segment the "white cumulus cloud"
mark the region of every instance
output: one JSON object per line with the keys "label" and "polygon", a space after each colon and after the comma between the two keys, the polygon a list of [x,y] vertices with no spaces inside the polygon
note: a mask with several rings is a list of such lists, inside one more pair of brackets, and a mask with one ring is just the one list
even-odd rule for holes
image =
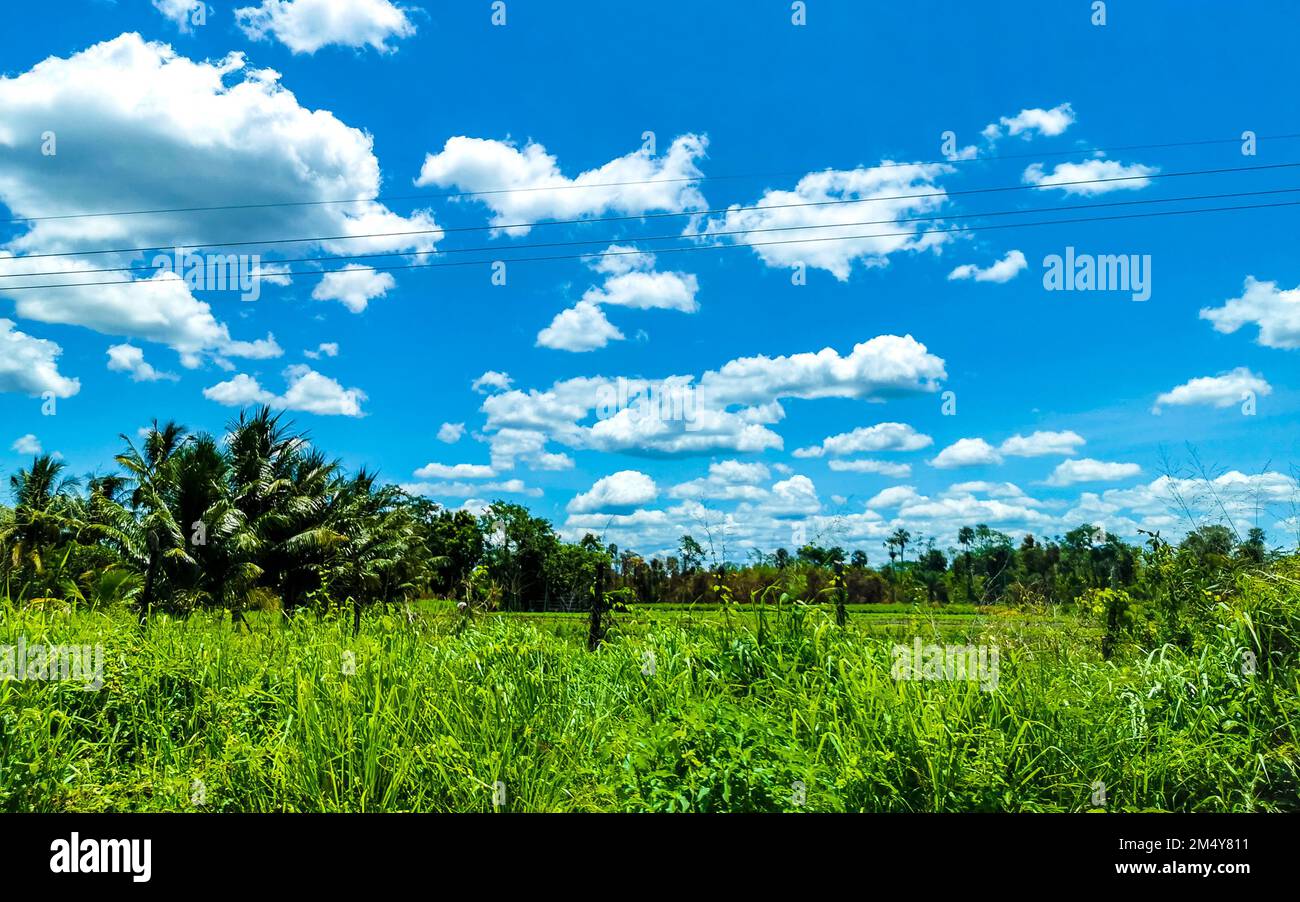
{"label": "white cumulus cloud", "polygon": [[900,221],[938,211],[948,197],[935,180],[953,169],[945,164],[897,164],[885,160],[880,166],[815,172],[802,177],[793,190],[769,190],[751,205],[732,205],[725,214],[696,225],[693,231],[705,237],[719,233],[715,239],[750,245],[769,267],[792,268],[802,265],[825,270],[841,281],[848,280],[855,262],[870,267],[886,266],[891,254],[937,248],[949,238],[946,233],[925,229],[921,223]]}
{"label": "white cumulus cloud", "polygon": [[449,444],[453,444],[459,441],[465,432],[465,424],[462,422],[458,423],[444,422],[441,425],[437,433],[437,439],[442,442]]}
{"label": "white cumulus cloud", "polygon": [[734,459],[710,463],[707,476],[679,484],[670,489],[669,494],[675,498],[760,501],[769,493],[758,484],[770,478],[770,472],[767,466],[759,462],[745,463]]}
{"label": "white cumulus cloud", "polygon": [[[698,377],[673,375],[654,380],[642,378],[579,377],[554,383],[548,390],[502,390],[486,398],[482,409],[487,415],[484,431],[493,447],[494,462],[525,453],[538,454],[551,439],[571,447],[608,451],[638,451],[662,454],[695,454],[723,450],[753,452],[782,447],[782,439],[769,426],[785,418],[781,399],[845,398],[880,402],[935,390],[945,375],[944,362],[911,337],[885,335],[857,344],[848,356],[831,349],[776,357],[759,356],[735,359]],[[615,404],[621,390],[627,404]]]}
{"label": "white cumulus cloud", "polygon": [[111,345],[107,351],[108,360],[107,368],[111,371],[128,373],[134,382],[148,382],[164,380],[175,381],[180,377],[172,373],[159,371],[144,360],[143,349],[127,344]]}
{"label": "white cumulus cloud", "polygon": [[1071,104],[1067,102],[1050,109],[1034,108],[1021,110],[1017,115],[1010,117],[1001,117],[998,123],[987,125],[983,132],[984,137],[992,141],[998,139],[1003,133],[1028,139],[1037,134],[1050,137],[1062,134],[1076,120]]}
{"label": "white cumulus cloud", "polygon": [[693,313],[699,308],[696,299],[699,283],[694,275],[676,272],[632,271],[612,276],[600,287],[593,287],[584,293],[582,300],[589,303],[621,306],[640,309],[662,309]]}
{"label": "white cumulus cloud", "polygon": [[655,256],[628,246],[612,245],[604,252],[610,256],[592,258],[591,267],[607,276],[603,284],[589,288],[574,307],[560,313],[537,337],[538,346],[578,352],[592,350],[624,338],[622,332],[607,319],[602,304],[640,309],[662,309],[693,313],[697,311],[698,281],[694,275],[678,272],[659,272],[655,270]]}
{"label": "white cumulus cloud", "polygon": [[[67,253],[56,265],[74,280],[99,281],[90,269],[141,263],[134,253],[75,256],[84,249],[210,244],[217,235],[255,240],[288,235],[354,235],[400,231],[422,234],[308,243],[301,247],[334,253],[385,251],[417,253],[432,250],[441,234],[425,210],[403,218],[372,200],[338,206],[311,201],[377,197],[381,173],[369,134],[340,122],[329,110],[305,108],[272,70],[249,68],[240,52],[212,61],[194,61],[168,46],[129,32],[66,57],[49,57],[27,71],[0,78],[0,173],[0,201],[16,217],[55,217],[30,221],[0,249],[4,273],[35,273],[51,269],[51,259],[23,259],[24,254]],[[163,267],[151,275],[95,287],[26,290],[12,295],[18,318],[88,328],[106,335],[160,343],[176,350],[187,368],[228,357],[260,359],[282,353],[268,340],[235,338],[202,295],[208,286],[188,283]],[[46,158],[26,152],[17,136],[54,131],[61,148],[94,148],[94,153],[62,153]],[[190,208],[188,212],[100,218],[57,217],[89,211]],[[241,246],[243,255],[283,254],[283,246]],[[269,263],[259,268],[262,287],[282,280]],[[251,207],[245,210],[196,210],[191,208],[228,205],[232,197]],[[5,288],[37,284],[29,277],[3,280]],[[162,266],[156,258],[144,257],[145,266]],[[104,161],[112,161],[111,177],[105,177]]]}
{"label": "white cumulus cloud", "polygon": [[320,359],[324,357],[336,357],[339,352],[339,343],[328,342],[319,344],[316,350],[304,350],[303,354],[310,359]]}
{"label": "white cumulus cloud", "polygon": [[[388,41],[409,37],[417,31],[407,9],[388,0],[263,0],[259,5],[235,9],[236,22],[251,40],[276,39],[296,54],[311,54],[328,44],[357,48],[370,47],[382,53],[394,52]],[[173,5],[181,0],[164,0]]]}
{"label": "white cumulus cloud", "polygon": [[0,318],[0,392],[15,392],[36,396],[49,392],[60,398],[72,397],[80,390],[79,380],[63,376],[58,370],[57,361],[63,350],[56,342],[37,338],[16,330],[13,320]]}
{"label": "white cumulus cloud", "polygon": [[1219,375],[1195,378],[1159,395],[1152,409],[1152,413],[1160,413],[1163,406],[1183,406],[1202,405],[1225,408],[1242,403],[1252,396],[1266,396],[1272,393],[1272,386],[1261,376],[1244,367],[1239,367]]}
{"label": "white cumulus cloud", "polygon": [[999,464],[1003,459],[997,449],[981,438],[962,438],[941,450],[930,462],[931,466],[942,469]]}
{"label": "white cumulus cloud", "polygon": [[1062,461],[1053,471],[1046,482],[1050,486],[1065,486],[1085,482],[1113,482],[1139,475],[1142,467],[1135,463],[1110,462],[1087,458]]}
{"label": "white cumulus cloud", "polygon": [[1000,260],[983,269],[973,264],[964,264],[953,269],[948,276],[948,280],[962,280],[973,279],[978,282],[1005,283],[1027,268],[1027,261],[1021,250],[1011,250]]}
{"label": "white cumulus cloud", "polygon": [[206,388],[202,393],[208,399],[227,406],[244,406],[252,404],[262,404],[321,415],[364,416],[360,404],[368,398],[364,392],[356,388],[344,389],[340,383],[304,365],[293,365],[284,370],[287,388],[283,395],[277,395],[263,388],[255,377],[240,373],[231,379]]}
{"label": "white cumulus cloud", "polygon": [[913,486],[907,485],[889,487],[878,493],[867,501],[867,507],[885,509],[896,508],[909,501],[915,500],[921,497]]}
{"label": "white cumulus cloud", "polygon": [[693,180],[702,175],[696,164],[705,154],[708,139],[690,134],[677,137],[664,155],[654,156],[645,147],[570,178],[563,174],[556,157],[548,153],[543,145],[529,141],[522,149],[511,142],[458,136],[448,139],[440,153],[427,155],[415,184],[457,189],[466,192],[485,192],[471,199],[490,207],[493,226],[520,225],[508,232],[520,236],[531,230],[523,224],[546,219],[575,219],[609,214],[634,215],[648,212],[699,209],[706,205]]}
{"label": "white cumulus cloud", "polygon": [[312,293],[313,298],[319,300],[338,300],[354,313],[359,313],[365,310],[370,300],[383,296],[396,285],[394,277],[389,273],[366,268],[359,264],[349,264],[341,270],[324,274]]}
{"label": "white cumulus cloud", "polygon": [[420,479],[473,479],[492,478],[497,474],[492,466],[462,463],[451,465],[436,463],[429,463],[415,471],[414,476]]}
{"label": "white cumulus cloud", "polygon": [[192,33],[196,25],[205,22],[210,9],[200,0],[152,0],[153,7],[176,26],[183,33]]}
{"label": "white cumulus cloud", "polygon": [[1252,324],[1258,327],[1257,341],[1262,346],[1281,349],[1300,349],[1300,287],[1284,290],[1279,289],[1276,282],[1259,281],[1252,277],[1247,277],[1242,296],[1227,301],[1221,308],[1201,308],[1200,318],[1210,321],[1217,332],[1231,334],[1246,325]]}
{"label": "white cumulus cloud", "polygon": [[598,479],[588,491],[575,496],[566,507],[569,513],[625,513],[655,500],[658,494],[657,487],[653,479],[641,472],[633,470],[623,470]]}
{"label": "white cumulus cloud", "polygon": [[896,478],[907,478],[911,473],[911,465],[906,463],[899,463],[868,459],[862,459],[842,460],[837,459],[827,462],[830,470],[840,472],[871,473]]}
{"label": "white cumulus cloud", "polygon": [[556,315],[550,324],[539,333],[536,340],[536,346],[575,352],[584,352],[604,347],[611,341],[624,340],[624,334],[609,321],[600,307],[585,300]]}
{"label": "white cumulus cloud", "polygon": [[507,373],[488,370],[473,381],[471,387],[474,391],[483,394],[488,394],[492,390],[506,391],[510,389],[513,383],[512,379]]}
{"label": "white cumulus cloud", "polygon": [[1135,163],[1129,164],[1098,158],[1093,158],[1081,163],[1060,163],[1050,172],[1046,172],[1043,164],[1035,163],[1027,167],[1022,175],[1024,183],[1042,186],[1056,186],[1069,195],[1094,196],[1116,191],[1141,189],[1150,184],[1150,176],[1157,174],[1160,168]]}
{"label": "white cumulus cloud", "polygon": [[21,436],[12,443],[11,450],[17,453],[27,455],[36,455],[42,453],[42,446],[36,435],[30,433]]}
{"label": "white cumulus cloud", "polygon": [[1085,444],[1085,439],[1074,431],[1036,431],[1027,436],[1018,433],[1005,440],[999,447],[1000,454],[1009,456],[1030,457],[1054,455],[1068,455],[1074,453],[1078,446]]}
{"label": "white cumulus cloud", "polygon": [[820,457],[826,454],[837,455],[884,451],[913,451],[933,445],[933,438],[918,432],[908,424],[893,422],[886,422],[867,427],[859,427],[849,432],[831,436],[824,439],[821,445],[798,449],[793,452],[796,457]]}

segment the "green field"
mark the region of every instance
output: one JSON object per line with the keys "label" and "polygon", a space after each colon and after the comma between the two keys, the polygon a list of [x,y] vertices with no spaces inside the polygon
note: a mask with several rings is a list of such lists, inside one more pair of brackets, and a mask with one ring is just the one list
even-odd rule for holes
{"label": "green field", "polygon": [[[221,613],[153,617],[142,629],[129,609],[76,610],[63,606],[7,607],[0,619],[0,643],[103,644],[104,688],[87,692],[72,682],[0,681],[0,809],[11,811],[643,811],[1296,810],[1300,787],[1296,736],[1300,715],[1295,671],[1268,666],[1288,648],[1295,615],[1294,588],[1258,579],[1189,650],[1131,648],[1102,661],[1096,630],[1071,615],[941,612],[925,607],[853,613],[841,628],[829,610],[801,605],[628,611],[616,614],[606,643],[590,653],[582,615],[462,615],[447,603],[427,602],[369,610],[354,637],[350,616],[258,614],[236,629]],[[985,644],[1000,649],[996,688],[965,680],[909,681],[891,675],[891,647],[919,636],[926,642]],[[1245,652],[1260,656],[1257,673],[1241,667]]]}

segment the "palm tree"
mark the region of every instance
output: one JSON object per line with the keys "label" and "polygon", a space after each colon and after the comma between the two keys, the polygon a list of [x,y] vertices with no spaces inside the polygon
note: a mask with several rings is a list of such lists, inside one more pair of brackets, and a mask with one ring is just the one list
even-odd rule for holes
{"label": "palm tree", "polygon": [[125,469],[133,487],[129,503],[134,517],[119,516],[112,534],[127,557],[142,565],[145,572],[144,584],[137,601],[141,623],[147,618],[157,598],[160,578],[165,578],[164,565],[168,560],[194,564],[186,549],[186,534],[173,506],[178,472],[174,459],[187,440],[186,429],[171,420],[160,428],[155,419],[139,450],[127,435],[119,436],[127,443],[127,450],[115,457],[116,462]]}
{"label": "palm tree", "polygon": [[322,574],[332,552],[346,542],[346,535],[330,525],[332,499],[340,484],[340,465],[309,446],[307,438],[264,406],[250,413],[243,413],[230,425],[226,445],[232,507],[243,517],[244,527],[257,541],[256,562],[261,571],[257,581],[279,593],[286,611],[301,603],[311,589],[322,586]]}
{"label": "palm tree", "polygon": [[[190,434],[181,424],[154,422],[142,439],[121,435],[125,448],[115,458],[121,474],[88,476],[84,498],[56,459],[41,456],[11,479],[16,508],[0,508],[0,577],[18,569],[43,579],[65,596],[90,602],[135,604],[142,622],[161,604],[175,610],[201,604],[230,610],[232,622],[240,622],[251,591],[259,587],[277,593],[288,609],[309,599],[313,590],[353,604],[358,628],[363,604],[404,599],[429,588],[435,571],[449,565],[443,543],[419,502],[365,469],[349,477],[280,415],[263,407],[239,414],[221,442],[206,434]],[[74,581],[63,576],[73,555],[81,576]],[[45,560],[57,548],[64,564],[54,569]],[[481,550],[457,547],[457,553],[476,561]],[[527,551],[545,558],[544,543]],[[468,517],[475,537],[480,535],[477,521]]]}
{"label": "palm tree", "polygon": [[905,563],[905,549],[907,544],[911,541],[912,537],[909,531],[901,527],[895,531],[891,537],[891,542],[898,546],[900,560]]}
{"label": "palm tree", "polygon": [[[277,588],[287,609],[291,609],[304,600],[308,590],[323,586],[322,572],[347,541],[346,521],[338,522],[342,506],[337,502],[347,486],[338,460],[329,460],[318,450],[298,446],[289,452],[286,460],[288,477],[287,490],[279,502],[279,514],[258,525],[269,545],[265,559],[269,582]],[[374,479],[363,472],[357,476],[368,491]]]}
{"label": "palm tree", "polygon": [[417,523],[403,493],[393,485],[376,488],[376,476],[363,469],[351,479],[340,482],[336,487],[330,510],[329,529],[343,541],[331,543],[333,562],[327,571],[335,597],[352,598],[355,632],[359,632],[362,606],[367,603],[392,601],[411,595],[418,587],[429,583],[429,567],[444,563],[446,559],[427,559],[421,556],[422,544],[416,529]]}
{"label": "palm tree", "polygon": [[189,561],[182,574],[184,584],[218,608],[229,608],[236,622],[245,595],[263,571],[253,560],[262,544],[231,496],[229,481],[229,465],[216,440],[211,435],[201,434],[192,437],[175,455],[173,492],[170,501],[175,519],[184,529]]}
{"label": "palm tree", "polygon": [[30,468],[22,470],[10,477],[10,487],[15,503],[12,517],[0,529],[0,545],[7,550],[7,566],[13,571],[28,571],[36,578],[45,577],[47,552],[84,527],[75,493],[78,480],[64,475],[65,464],[48,454],[35,457]]}

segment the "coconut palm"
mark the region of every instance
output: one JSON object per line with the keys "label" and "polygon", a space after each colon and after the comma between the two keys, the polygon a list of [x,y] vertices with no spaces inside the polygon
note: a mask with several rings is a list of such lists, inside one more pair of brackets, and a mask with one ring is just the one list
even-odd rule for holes
{"label": "coconut palm", "polygon": [[0,546],[6,550],[6,565],[9,570],[38,579],[46,575],[47,553],[77,534],[84,526],[76,492],[77,480],[66,475],[63,462],[48,454],[35,457],[30,467],[10,476],[10,488],[15,504],[11,517],[0,528]]}
{"label": "coconut palm", "polygon": [[160,581],[166,580],[166,564],[194,564],[187,551],[185,531],[173,505],[179,468],[175,458],[188,440],[185,428],[171,421],[160,427],[155,419],[138,449],[127,435],[121,435],[128,449],[115,457],[116,462],[125,469],[132,488],[129,499],[130,516],[119,516],[111,534],[125,556],[143,568],[145,574],[143,586],[137,600],[141,621],[147,618],[158,598]]}
{"label": "coconut palm", "polygon": [[4,567],[38,574],[55,548],[64,562],[74,557],[82,576],[69,578],[62,563],[47,581],[66,597],[91,602],[130,602],[137,606],[142,621],[159,606],[182,611],[198,605],[228,610],[237,624],[254,589],[276,594],[288,610],[318,596],[353,603],[357,617],[363,604],[403,599],[428,589],[435,571],[450,565],[426,507],[366,469],[348,477],[338,462],[319,451],[282,415],[263,407],[240,413],[220,441],[204,433],[192,434],[175,422],[155,423],[139,439],[123,435],[124,450],[115,457],[121,473],[88,477],[84,497],[56,459],[40,458],[11,480],[17,507],[0,509],[0,538]]}
{"label": "coconut palm", "polygon": [[243,413],[230,425],[226,444],[232,507],[243,519],[245,528],[257,541],[255,561],[261,570],[259,582],[277,592],[288,610],[304,601],[308,592],[321,586],[321,570],[328,562],[330,554],[346,541],[346,536],[330,525],[331,498],[339,479],[340,465],[309,446],[306,437],[293,431],[292,425],[264,406],[250,413]]}
{"label": "coconut palm", "polygon": [[206,433],[192,437],[175,455],[172,493],[169,499],[174,517],[186,534],[188,562],[179,575],[181,584],[213,607],[230,609],[233,620],[238,621],[245,596],[262,572],[255,560],[262,543],[233,499],[229,479],[229,461],[214,438]]}
{"label": "coconut palm", "polygon": [[367,603],[392,601],[409,595],[419,585],[427,582],[415,518],[403,501],[405,496],[393,486],[376,487],[376,476],[364,469],[351,479],[337,484],[330,510],[329,527],[344,538],[327,571],[331,592],[334,597],[353,599],[354,631],[359,630],[361,607]]}

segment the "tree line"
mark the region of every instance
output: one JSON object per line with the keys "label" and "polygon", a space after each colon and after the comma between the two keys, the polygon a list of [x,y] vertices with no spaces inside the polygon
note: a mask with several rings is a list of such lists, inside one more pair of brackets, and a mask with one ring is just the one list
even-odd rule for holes
{"label": "tree line", "polygon": [[563,542],[551,523],[521,505],[497,500],[479,514],[446,508],[381,481],[365,467],[350,474],[279,413],[262,406],[239,414],[221,437],[157,421],[136,440],[123,434],[116,472],[77,479],[52,455],[40,455],[9,479],[13,506],[0,506],[0,587],[13,603],[43,603],[52,599],[90,604],[131,603],[144,618],[155,611],[227,610],[236,622],[251,608],[283,609],[349,607],[358,619],[363,606],[435,596],[502,610],[584,609],[590,604],[597,567],[604,569],[606,595],[615,603],[750,601],[775,592],[807,602],[1056,605],[1121,595],[1124,610],[1159,599],[1158,577],[1174,562],[1178,573],[1207,573],[1263,562],[1270,553],[1258,528],[1241,537],[1228,525],[1212,524],[1193,529],[1176,547],[1154,533],[1135,546],[1086,523],[1060,537],[1013,537],[985,525],[963,526],[949,549],[899,528],[883,543],[884,557],[874,566],[866,549],[813,544],[753,553],[743,562],[716,559],[693,535],[682,535],[674,553],[646,557],[588,533],[579,542]]}

